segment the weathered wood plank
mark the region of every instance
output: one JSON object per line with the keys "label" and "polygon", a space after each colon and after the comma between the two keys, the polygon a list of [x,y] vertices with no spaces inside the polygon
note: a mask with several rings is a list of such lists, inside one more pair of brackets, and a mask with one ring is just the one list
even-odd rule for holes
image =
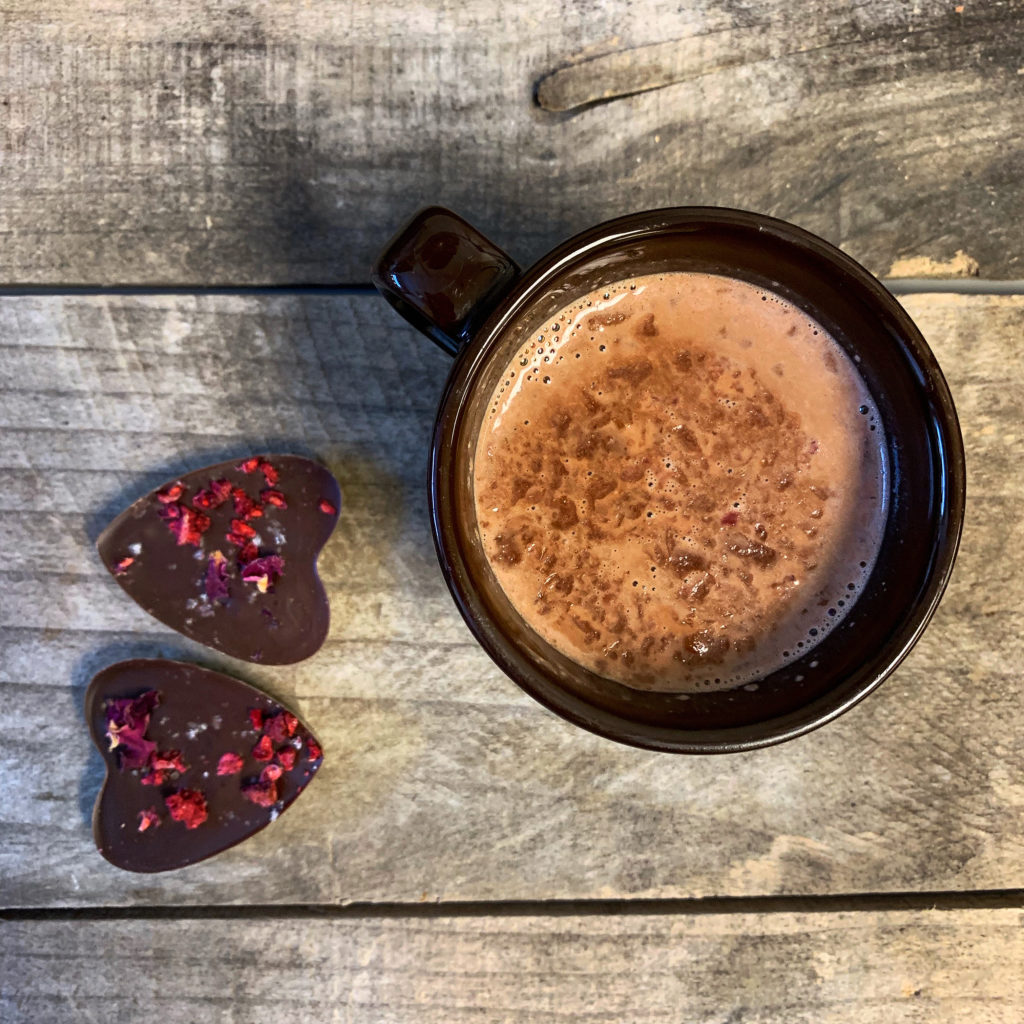
{"label": "weathered wood plank", "polygon": [[[426,512],[426,462],[434,408],[449,365],[442,353],[396,321],[378,297],[27,297],[0,299],[0,534],[4,539],[0,584],[0,754],[0,906],[330,903],[358,900],[570,898],[959,890],[1024,886],[1024,750],[1019,610],[1024,600],[1024,526],[1018,453],[1024,413],[1024,298],[929,295],[905,299],[948,371],[964,423],[970,470],[969,521],[954,583],[925,638],[895,677],[865,703],[824,730],[780,747],[727,758],[679,759],[620,747],[566,725],[521,694],[480,652],[456,613],[435,565]],[[231,852],[184,872],[142,878],[117,872],[92,851],[88,821],[101,770],[81,719],[82,690],[95,671],[121,657],[160,653],[241,673],[297,706],[324,742],[328,757],[316,782],[280,822]],[[104,574],[91,541],[119,508],[174,473],[265,447],[295,449],[324,458],[343,482],[345,509],[321,563],[334,611],[329,641],[314,659],[283,669],[242,665],[192,645],[150,619]]]}
{"label": "weathered wood plank", "polygon": [[216,1020],[228,1024],[278,1024],[283,1019],[340,1022],[370,1020],[395,1024],[566,1021],[590,1024],[630,1021],[759,1024],[1017,1024],[1024,1015],[1024,917],[1018,909],[753,915],[500,917],[67,922],[0,922],[0,1014],[8,1024],[153,1019],[169,1024]]}
{"label": "weathered wood plank", "polygon": [[955,5],[947,0],[796,3],[772,0],[751,6],[720,0],[574,0],[553,11],[545,0],[373,3],[368,0],[190,0],[139,14],[131,0],[84,4],[15,0],[0,11],[0,283],[257,283],[367,281],[370,261],[400,221],[426,201],[453,205],[526,262],[572,232],[618,213],[671,204],[739,205],[788,218],[838,243],[876,272],[949,260],[959,249],[983,277],[1024,277],[1024,230],[1019,183],[1024,175],[1024,79],[1019,33],[1024,0]]}

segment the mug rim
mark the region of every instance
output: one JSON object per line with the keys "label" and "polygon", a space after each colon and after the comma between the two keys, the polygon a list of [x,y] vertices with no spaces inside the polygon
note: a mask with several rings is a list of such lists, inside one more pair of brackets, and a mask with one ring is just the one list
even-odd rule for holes
{"label": "mug rim", "polygon": [[[443,390],[433,431],[430,458],[429,506],[434,547],[447,585],[466,624],[493,661],[527,694],[569,722],[606,738],[640,748],[680,753],[732,753],[773,745],[807,733],[844,714],[880,686],[910,653],[929,623],[949,583],[962,534],[966,499],[966,466],[960,426],[948,384],[931,349],[907,312],[875,276],[831,243],[791,223],[759,213],[723,207],[692,206],[651,209],[613,218],[570,237],[525,270],[456,359]],[[535,301],[538,288],[595,249],[625,245],[630,240],[665,232],[718,227],[755,229],[772,237],[773,241],[800,248],[854,279],[897,325],[900,338],[928,382],[941,452],[936,478],[943,484],[945,513],[935,525],[932,566],[919,597],[900,631],[893,633],[878,652],[880,660],[866,680],[844,698],[835,698],[842,678],[816,698],[784,714],[741,725],[705,730],[660,726],[634,721],[588,702],[567,690],[531,662],[527,673],[512,655],[513,643],[494,620],[477,591],[461,553],[450,500],[456,438],[461,413],[470,396],[469,383],[507,327]]]}

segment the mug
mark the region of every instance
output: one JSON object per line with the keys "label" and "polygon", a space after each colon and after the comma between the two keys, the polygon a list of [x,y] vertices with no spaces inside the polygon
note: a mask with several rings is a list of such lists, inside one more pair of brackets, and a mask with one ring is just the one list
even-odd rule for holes
{"label": "mug", "polygon": [[[616,741],[648,749],[685,753],[734,752],[769,745],[804,734],[844,713],[882,683],[912,649],[933,614],[950,577],[962,529],[965,504],[964,446],[949,390],[933,354],[903,308],[870,273],[832,245],[795,226],[760,214],[721,208],[668,208],[619,217],[575,236],[523,272],[510,257],[453,212],[433,206],[417,213],[386,246],[373,271],[374,284],[394,308],[455,358],[438,410],[430,456],[430,510],[434,540],[444,578],[468,627],[498,666],[536,700],[575,724]],[[757,681],[756,687],[684,694],[640,691],[597,675],[570,660],[535,633],[508,601],[488,564],[477,529],[473,490],[475,444],[494,388],[528,334],[578,298],[623,279],[672,271],[726,275],[775,292],[822,324],[854,360],[877,405],[888,456],[888,517],[875,566],[847,617],[801,657]]]}

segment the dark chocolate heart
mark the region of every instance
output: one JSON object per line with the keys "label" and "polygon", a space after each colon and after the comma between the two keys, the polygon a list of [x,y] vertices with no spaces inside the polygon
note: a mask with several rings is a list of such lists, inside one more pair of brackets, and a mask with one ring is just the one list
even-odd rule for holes
{"label": "dark chocolate heart", "polygon": [[337,481],[321,464],[297,456],[269,455],[218,464],[171,481],[134,503],[111,523],[96,541],[100,557],[125,591],[151,615],[192,639],[230,655],[255,662],[289,664],[309,657],[321,647],[329,626],[329,603],[316,571],[316,558],[336,525],[341,498]]}
{"label": "dark chocolate heart", "polygon": [[97,849],[114,865],[134,872],[158,872],[190,865],[237,844],[275,820],[298,797],[322,763],[322,751],[314,736],[301,721],[265,694],[242,681],[197,666],[161,659],[134,659],[109,666],[94,677],[87,691],[85,710],[92,736],[106,763],[107,773],[94,807],[93,828]]}

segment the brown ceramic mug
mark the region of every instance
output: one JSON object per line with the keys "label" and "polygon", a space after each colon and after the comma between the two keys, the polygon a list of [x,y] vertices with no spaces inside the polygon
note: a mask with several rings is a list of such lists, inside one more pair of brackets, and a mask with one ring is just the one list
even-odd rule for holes
{"label": "brown ceramic mug", "polygon": [[[716,208],[671,208],[635,214],[604,223],[567,241],[526,271],[454,213],[434,206],[418,213],[388,244],[373,271],[373,281],[387,300],[407,319],[457,358],[441,401],[431,450],[430,503],[434,538],[443,573],[466,623],[496,663],[531,696],[573,723],[620,742],[657,750],[691,753],[731,752],[763,746],[798,736],[838,716],[870,693],[896,668],[917,641],[938,604],[950,576],[962,528],[965,502],[965,470],[962,438],[950,393],[934,356],[904,310],[870,273],[832,245],[792,225],[754,213]],[[854,359],[878,406],[890,467],[887,523],[874,569],[849,615],[804,655],[758,681],[757,687],[685,695],[637,690],[602,677],[574,663],[536,634],[515,610],[494,577],[479,538],[473,492],[473,461],[477,437],[494,388],[527,335],[578,297],[623,279],[670,271],[722,274],[774,291],[819,321]]]}

